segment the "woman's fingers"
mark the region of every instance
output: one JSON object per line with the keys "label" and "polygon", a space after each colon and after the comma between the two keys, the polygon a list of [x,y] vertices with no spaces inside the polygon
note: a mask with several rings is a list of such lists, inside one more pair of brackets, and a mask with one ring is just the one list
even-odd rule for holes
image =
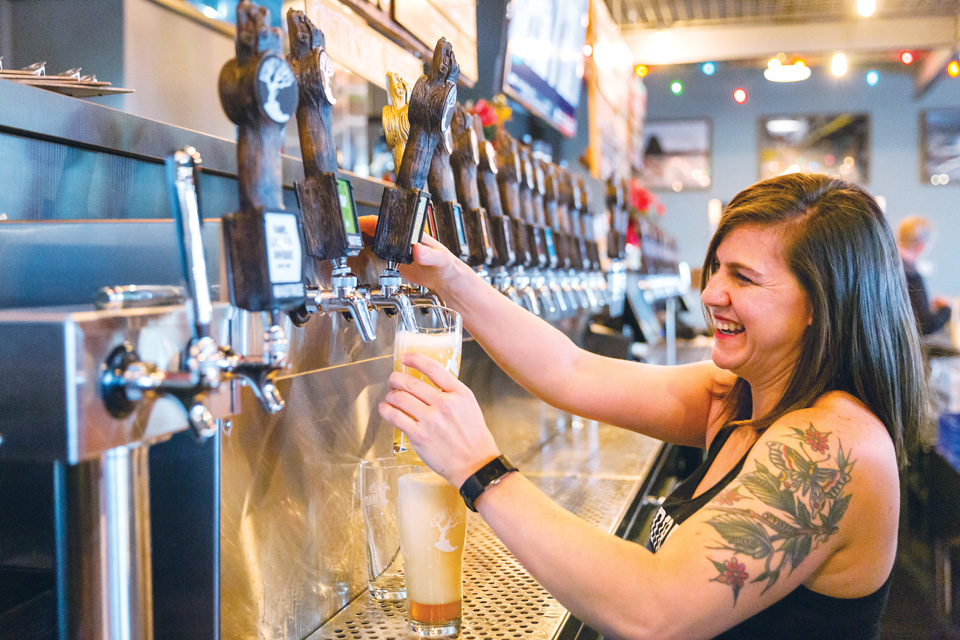
{"label": "woman's fingers", "polygon": [[415,369],[423,374],[439,389],[446,392],[454,391],[458,387],[459,381],[446,367],[447,366],[431,358],[422,354],[414,352],[409,352],[402,355],[401,362],[406,366]]}

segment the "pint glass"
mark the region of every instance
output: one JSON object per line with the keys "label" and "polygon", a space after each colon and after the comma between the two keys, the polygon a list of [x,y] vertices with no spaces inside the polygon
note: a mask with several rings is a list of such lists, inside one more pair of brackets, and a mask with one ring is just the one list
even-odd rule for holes
{"label": "pint glass", "polygon": [[[400,359],[403,354],[410,352],[419,352],[441,363],[456,377],[459,373],[462,345],[462,320],[460,314],[453,310],[440,306],[428,304],[413,304],[407,309],[402,310],[397,319],[397,330],[394,346],[395,371],[405,372],[431,384],[428,378],[417,370],[401,364]],[[395,428],[393,448],[394,454],[413,453],[405,434]]]}
{"label": "pint glass", "polygon": [[403,475],[399,481],[399,515],[401,542],[404,558],[408,620],[411,630],[420,637],[443,637],[456,635],[460,632],[462,609],[462,561],[466,527],[466,508],[457,490],[436,473],[426,471]]}
{"label": "pint glass", "polygon": [[368,591],[375,600],[403,600],[406,595],[404,580],[403,557],[400,552],[400,534],[398,518],[398,481],[401,476],[416,473],[425,468],[402,462],[394,457],[360,461],[360,484],[361,506],[366,541],[368,572]]}

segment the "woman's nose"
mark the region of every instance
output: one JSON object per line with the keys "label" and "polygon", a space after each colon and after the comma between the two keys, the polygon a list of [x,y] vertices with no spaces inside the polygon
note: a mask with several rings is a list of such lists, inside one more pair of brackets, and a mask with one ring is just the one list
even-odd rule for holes
{"label": "woman's nose", "polygon": [[709,279],[706,286],[701,293],[701,300],[704,305],[711,307],[722,307],[728,305],[729,299],[725,290],[720,281],[720,277],[715,275]]}

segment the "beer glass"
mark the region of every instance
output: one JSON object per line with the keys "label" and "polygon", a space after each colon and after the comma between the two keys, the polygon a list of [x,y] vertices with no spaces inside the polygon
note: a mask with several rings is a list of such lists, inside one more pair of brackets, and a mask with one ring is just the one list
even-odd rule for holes
{"label": "beer glass", "polygon": [[[394,370],[404,372],[432,384],[427,377],[417,370],[401,364],[400,359],[403,354],[410,352],[419,352],[443,364],[447,370],[456,377],[459,373],[462,345],[462,320],[460,314],[450,308],[429,304],[414,304],[402,310],[398,316],[394,347]],[[401,457],[416,459],[405,434],[395,428],[393,450],[396,455],[407,454]]]}
{"label": "beer glass", "polygon": [[404,571],[403,557],[400,552],[400,535],[398,519],[398,479],[405,474],[416,474],[424,468],[391,457],[361,461],[360,472],[361,504],[366,540],[368,567],[368,591],[375,600],[401,600],[405,598]]}
{"label": "beer glass", "polygon": [[434,472],[426,470],[421,473],[404,474],[399,480],[399,517],[401,544],[405,565],[407,612],[410,629],[419,637],[443,637],[457,635],[460,631],[462,611],[462,563],[466,526],[466,508],[456,488]]}

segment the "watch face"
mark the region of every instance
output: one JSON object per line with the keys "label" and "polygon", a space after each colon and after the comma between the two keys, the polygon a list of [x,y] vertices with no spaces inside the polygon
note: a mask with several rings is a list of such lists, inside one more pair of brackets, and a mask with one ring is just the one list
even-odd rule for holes
{"label": "watch face", "polygon": [[337,104],[336,93],[335,74],[332,60],[325,50],[321,50],[318,59],[318,67],[321,89],[327,102],[331,105]]}
{"label": "watch face", "polygon": [[448,131],[455,109],[457,98],[457,89],[456,85],[452,83],[448,83],[447,93],[441,119],[441,124],[440,128],[442,132]]}
{"label": "watch face", "polygon": [[262,58],[257,69],[255,87],[257,102],[261,112],[277,124],[285,124],[295,112],[298,100],[298,91],[293,71],[287,61],[275,55],[271,54]]}
{"label": "watch face", "polygon": [[498,174],[498,168],[496,158],[496,154],[492,144],[488,141],[485,140],[483,144],[484,155],[487,165],[487,170],[494,174]]}
{"label": "watch face", "polygon": [[470,128],[468,131],[470,142],[470,147],[472,155],[472,161],[474,165],[479,164],[480,158],[479,145],[476,132],[474,129]]}

